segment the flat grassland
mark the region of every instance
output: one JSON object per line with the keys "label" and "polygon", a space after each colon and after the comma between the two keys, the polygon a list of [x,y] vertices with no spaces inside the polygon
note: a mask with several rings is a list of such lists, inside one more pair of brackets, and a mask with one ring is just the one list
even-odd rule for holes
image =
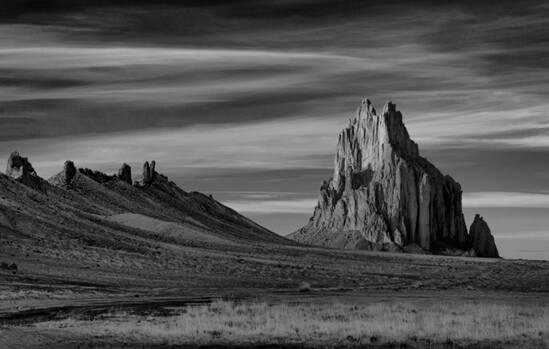
{"label": "flat grassland", "polygon": [[97,348],[234,347],[302,348],[315,347],[428,348],[549,348],[549,262],[398,254],[273,245],[253,245],[245,247],[168,247],[165,253],[152,255],[130,254],[122,250],[112,252],[98,264],[96,257],[102,250],[93,248],[69,250],[65,253],[79,253],[79,258],[68,261],[66,257],[41,253],[0,252],[0,259],[17,262],[18,272],[0,272],[0,348],[66,348],[93,347]]}
{"label": "flat grassland", "polygon": [[39,333],[65,339],[64,345],[90,345],[111,347],[113,343],[109,339],[116,338],[119,344],[138,343],[144,346],[167,346],[174,345],[197,346],[280,346],[341,347],[377,346],[396,347],[477,347],[483,343],[484,347],[529,348],[546,348],[549,344],[549,304],[511,305],[497,302],[483,303],[469,301],[432,304],[405,301],[358,304],[337,302],[329,303],[289,303],[269,304],[261,301],[239,302],[218,300],[209,304],[189,306],[173,309],[173,314],[168,316],[140,315],[125,311],[112,311],[96,319],[72,318],[35,324],[32,330]]}

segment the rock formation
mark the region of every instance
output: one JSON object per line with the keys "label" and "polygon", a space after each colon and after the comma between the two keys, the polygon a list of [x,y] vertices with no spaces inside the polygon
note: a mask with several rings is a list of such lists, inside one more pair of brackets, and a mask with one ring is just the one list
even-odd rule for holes
{"label": "rock formation", "polygon": [[6,170],[6,174],[11,177],[15,179],[19,179],[27,175],[36,175],[36,172],[26,157],[23,157],[16,151],[9,156]]}
{"label": "rock formation", "polygon": [[10,154],[7,164],[6,171],[6,175],[11,177],[23,184],[34,189],[43,191],[45,190],[44,181],[39,177],[34,169],[31,164],[26,157],[23,157],[16,151]]}
{"label": "rock formation", "polygon": [[148,161],[145,162],[143,166],[143,184],[150,184],[154,181],[156,173],[155,172],[155,161],[153,160],[150,164],[150,166]]}
{"label": "rock formation", "polygon": [[128,164],[124,163],[118,172],[118,178],[123,181],[131,185],[132,185],[132,179],[131,168]]}
{"label": "rock formation", "polygon": [[108,175],[102,172],[96,170],[92,170],[88,168],[79,168],[78,171],[82,174],[97,182],[102,184],[112,180],[116,179],[116,175]]}
{"label": "rock formation", "polygon": [[447,246],[465,251],[470,248],[466,226],[462,211],[461,197],[462,193],[460,185],[451,176],[445,176],[431,163],[419,155],[418,146],[410,137],[402,119],[402,115],[391,101],[386,103],[381,114],[377,114],[369,99],[364,99],[357,112],[357,117],[340,133],[335,158],[335,168],[333,178],[322,183],[318,204],[308,224],[289,236],[294,240],[305,243],[335,247],[397,251],[406,250],[415,251],[418,245],[423,251],[439,252]]}
{"label": "rock formation", "polygon": [[76,168],[73,162],[69,160],[67,160],[64,164],[64,171],[63,169],[64,176],[64,180],[66,185],[70,185],[77,172]]}
{"label": "rock formation", "polygon": [[469,239],[469,244],[474,255],[479,256],[486,257],[490,257],[494,258],[499,257],[499,254],[493,237],[489,228],[487,224],[481,216],[477,214],[470,228]]}

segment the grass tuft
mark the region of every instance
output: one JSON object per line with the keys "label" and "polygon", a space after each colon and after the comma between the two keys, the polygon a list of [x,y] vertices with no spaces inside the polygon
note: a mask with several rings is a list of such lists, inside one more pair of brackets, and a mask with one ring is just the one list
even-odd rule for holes
{"label": "grass tuft", "polygon": [[309,292],[311,291],[311,287],[310,283],[304,281],[302,282],[301,282],[298,288],[298,291],[301,292]]}

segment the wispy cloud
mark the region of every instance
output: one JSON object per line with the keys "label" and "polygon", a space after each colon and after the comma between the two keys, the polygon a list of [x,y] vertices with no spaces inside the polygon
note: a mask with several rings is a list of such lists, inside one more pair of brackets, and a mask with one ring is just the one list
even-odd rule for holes
{"label": "wispy cloud", "polygon": [[300,199],[298,200],[250,200],[228,201],[223,202],[223,203],[239,212],[259,214],[278,214],[282,213],[291,214],[312,214],[317,202],[313,199]]}
{"label": "wispy cloud", "polygon": [[541,193],[502,192],[472,192],[472,193],[463,193],[463,206],[466,208],[481,208],[485,207],[502,208],[549,208],[549,194]]}
{"label": "wispy cloud", "polygon": [[[508,47],[498,45],[474,45],[455,51],[440,48],[441,42],[425,42],[431,30],[429,23],[403,15],[400,22],[408,27],[406,31],[396,30],[377,18],[372,18],[376,25],[366,26],[363,21],[334,22],[333,27],[282,28],[282,36],[264,28],[245,35],[253,42],[269,42],[267,46],[253,45],[235,46],[234,41],[242,32],[218,36],[215,46],[205,47],[150,43],[139,45],[131,40],[124,44],[96,41],[78,42],[74,26],[0,25],[0,67],[5,84],[0,84],[0,114],[6,126],[0,132],[0,138],[22,138],[92,132],[109,132],[163,126],[182,126],[214,122],[240,122],[252,119],[278,119],[298,115],[325,117],[351,116],[362,95],[379,98],[379,108],[384,99],[392,99],[401,106],[412,135],[423,147],[492,148],[502,146],[529,148],[548,147],[543,138],[549,127],[546,121],[547,103],[538,96],[548,83],[549,75],[542,69],[505,70],[496,75],[485,74],[484,57],[509,53]],[[520,16],[515,21],[489,22],[475,32],[475,43],[501,27],[516,30],[517,24],[526,21]],[[469,13],[453,9],[437,11],[437,25],[474,20]],[[304,36],[318,39],[318,46],[303,40]],[[352,38],[356,41],[341,41],[337,33]],[[366,30],[375,32],[368,36],[356,35]],[[535,130],[537,134],[523,135],[523,130]]]}
{"label": "wispy cloud", "polygon": [[496,236],[497,240],[517,240],[521,241],[526,240],[541,241],[539,240],[549,241],[549,230],[544,231],[528,231],[524,232],[502,233],[498,233]]}
{"label": "wispy cloud", "polygon": [[212,192],[212,194],[221,194],[226,196],[233,197],[241,199],[253,200],[274,199],[299,195],[303,193],[293,192],[279,192],[257,191],[237,191],[229,192],[225,191],[223,192]]}
{"label": "wispy cloud", "polygon": [[[519,193],[521,192],[474,192],[472,193],[464,193],[463,198],[463,204],[464,208],[549,208],[549,194]],[[318,201],[314,199],[270,200],[262,200],[263,196],[253,197],[246,198],[258,200],[232,200],[226,201],[226,204],[234,208],[243,212],[260,213],[311,213]],[[546,236],[547,232],[543,232],[542,236]]]}
{"label": "wispy cloud", "polygon": [[549,124],[547,120],[547,112],[549,104],[544,103],[532,106],[521,104],[496,110],[480,110],[475,111],[469,110],[440,113],[433,113],[429,112],[412,115],[407,126],[413,138],[423,147],[433,148],[438,147],[473,148],[494,149],[503,147],[524,148],[549,148],[546,134],[549,134]]}

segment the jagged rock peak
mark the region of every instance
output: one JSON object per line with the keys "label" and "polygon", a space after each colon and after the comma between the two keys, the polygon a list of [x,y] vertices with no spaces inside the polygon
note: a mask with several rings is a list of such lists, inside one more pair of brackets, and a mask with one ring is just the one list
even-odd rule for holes
{"label": "jagged rock peak", "polygon": [[375,109],[369,99],[365,98],[359,107],[356,118],[350,122],[349,126],[340,132],[335,160],[335,167],[333,179],[334,189],[341,189],[341,180],[350,168],[353,172],[370,171],[375,171],[395,154],[407,158],[415,158],[420,156],[417,144],[411,139],[402,120],[402,114],[396,110],[396,104],[389,101],[384,105],[382,115],[377,115]]}
{"label": "jagged rock peak", "polygon": [[387,101],[384,106],[382,112],[382,114],[395,113],[396,113],[396,104],[395,104],[391,101]]}
{"label": "jagged rock peak", "polygon": [[376,114],[376,111],[371,102],[368,98],[364,98],[362,101],[361,105],[359,106],[357,111],[357,115],[361,115],[360,114],[363,110],[370,113],[375,114]]}
{"label": "jagged rock peak", "polygon": [[11,177],[15,179],[19,179],[25,175],[37,175],[36,172],[29,161],[27,157],[23,157],[16,151],[11,153],[8,159],[6,170],[6,174]]}
{"label": "jagged rock peak", "polygon": [[66,160],[64,164],[63,174],[64,176],[64,181],[66,185],[70,185],[77,172],[77,170],[75,166],[73,161],[69,160]]}
{"label": "jagged rock peak", "polygon": [[499,255],[495,242],[494,238],[485,220],[478,214],[476,214],[473,222],[470,228],[469,235],[469,243],[474,254],[479,257],[486,257],[495,258],[499,257]]}
{"label": "jagged rock peak", "polygon": [[150,166],[148,161],[145,162],[143,166],[143,183],[146,184],[151,184],[155,179],[156,175],[155,168],[156,163],[153,159],[153,161],[151,161]]}
{"label": "jagged rock peak", "polygon": [[[410,251],[420,249],[428,252],[443,253],[457,249],[464,252],[471,249],[462,209],[462,188],[450,175],[444,175],[431,163],[420,156],[417,144],[411,139],[402,119],[402,114],[391,101],[386,102],[381,114],[377,114],[370,100],[364,99],[358,109],[356,118],[340,132],[334,163],[334,175],[330,180],[322,182],[318,203],[312,217],[307,225],[289,236],[295,240],[304,243],[343,248]],[[491,254],[481,247],[481,255]],[[480,240],[485,240],[485,233],[480,233]],[[484,242],[476,246],[485,246]]]}
{"label": "jagged rock peak", "polygon": [[123,181],[131,185],[132,183],[132,177],[131,168],[128,164],[124,163],[118,172],[118,178]]}

